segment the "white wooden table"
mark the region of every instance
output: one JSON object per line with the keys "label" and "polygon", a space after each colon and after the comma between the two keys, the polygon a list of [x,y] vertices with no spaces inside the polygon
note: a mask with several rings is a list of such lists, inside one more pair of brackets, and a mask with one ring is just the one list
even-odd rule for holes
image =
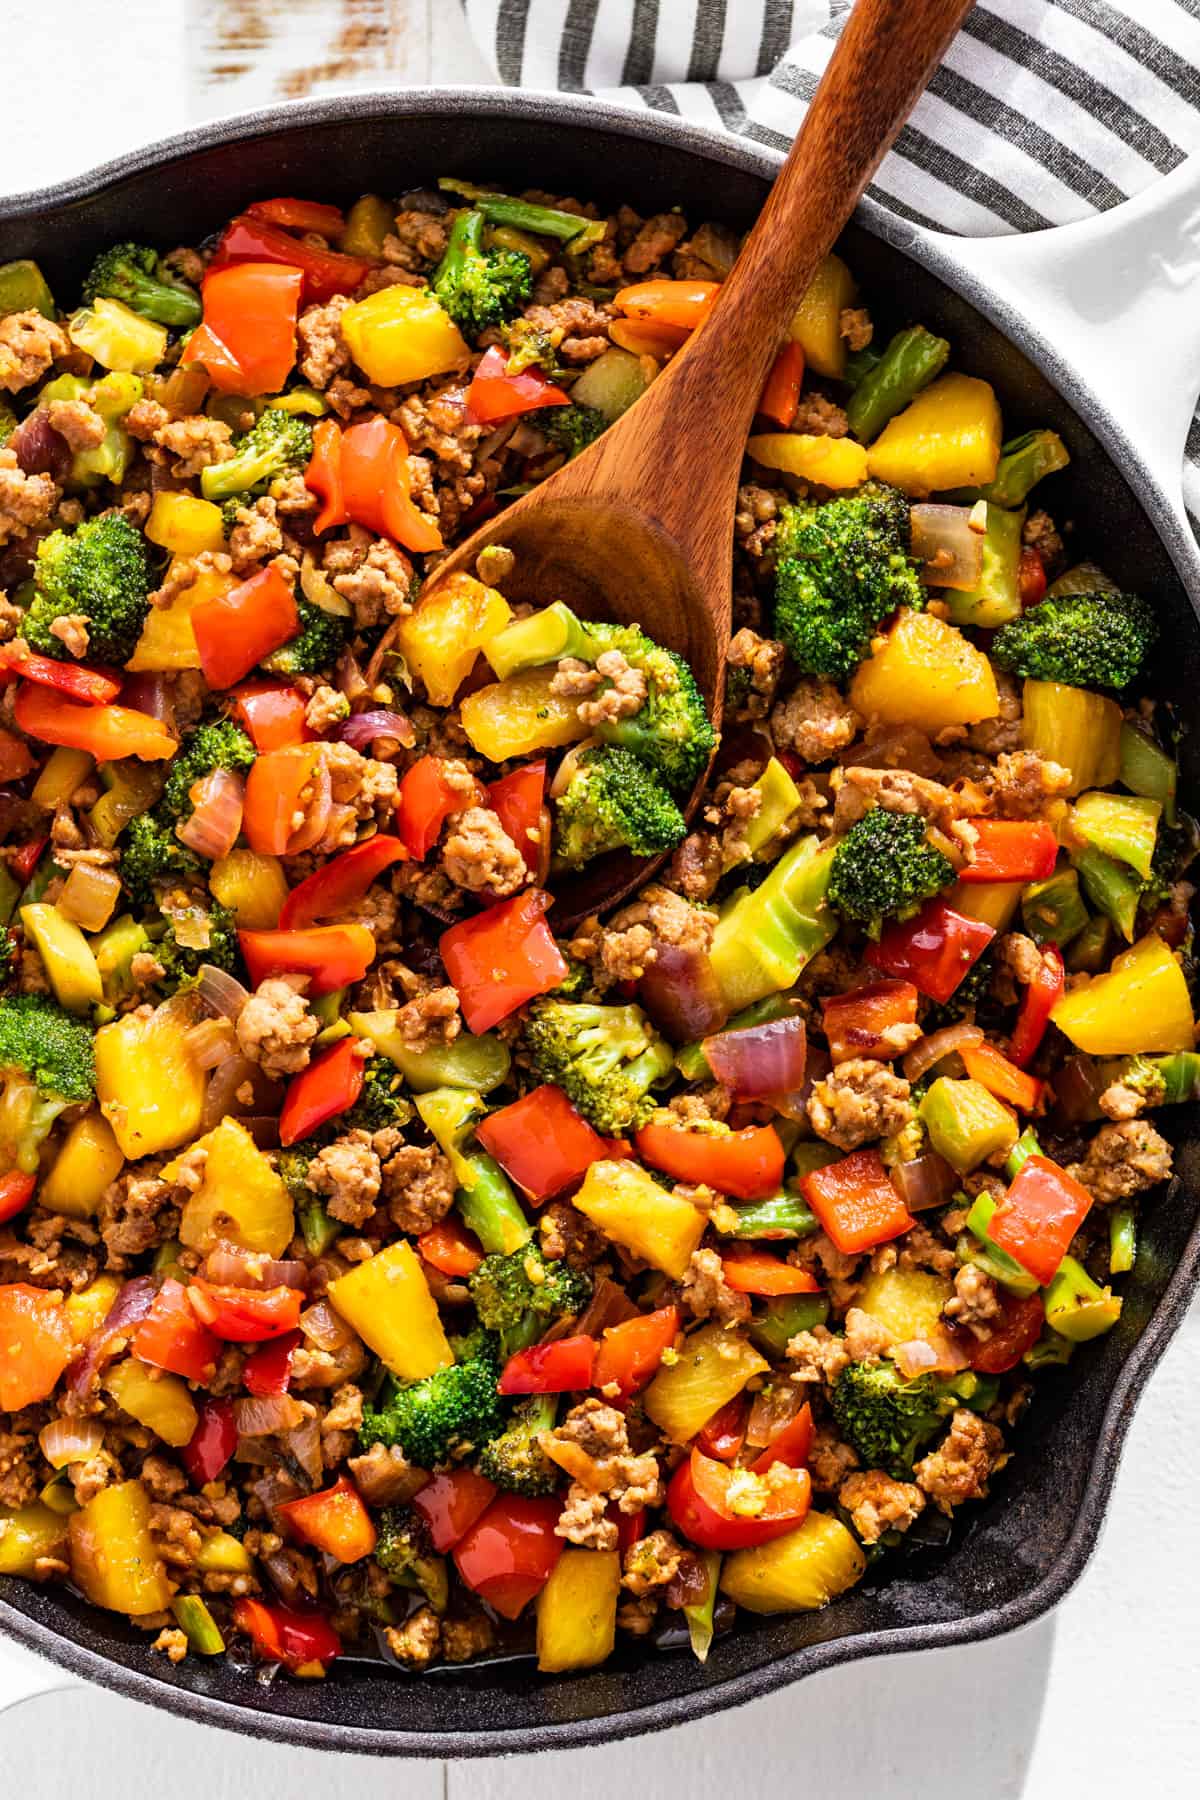
{"label": "white wooden table", "polygon": [[[1081,1583],[1053,1618],[998,1642],[839,1669],[720,1719],[604,1749],[474,1764],[394,1763],[302,1752],[204,1730],[90,1688],[54,1693],[6,1711],[0,1684],[0,1787],[20,1800],[115,1800],[162,1791],[175,1800],[279,1800],[302,1791],[318,1800],[441,1800],[549,1800],[552,1795],[634,1794],[656,1800],[685,1788],[693,1800],[724,1800],[747,1789],[836,1800],[1067,1800],[1121,1800],[1145,1785],[1164,1800],[1183,1800],[1199,1791],[1200,1569],[1194,1519],[1200,1479],[1200,1311],[1194,1310],[1151,1386],[1132,1427],[1103,1542]],[[0,188],[9,193],[69,174],[192,121],[268,103],[323,67],[331,85],[385,85],[424,81],[487,81],[490,74],[465,31],[453,0],[142,0],[2,0],[4,100],[0,126]]]}

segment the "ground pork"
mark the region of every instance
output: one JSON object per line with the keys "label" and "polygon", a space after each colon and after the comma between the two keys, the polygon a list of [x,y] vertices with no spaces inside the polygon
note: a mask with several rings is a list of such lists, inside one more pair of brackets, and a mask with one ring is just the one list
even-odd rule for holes
{"label": "ground pork", "polygon": [[103,442],[107,429],[104,419],[83,399],[58,399],[50,402],[46,410],[50,426],[63,437],[73,452],[93,448]]}
{"label": "ground pork", "polygon": [[854,1530],[864,1545],[874,1545],[888,1531],[906,1531],[926,1505],[925,1494],[914,1484],[896,1480],[879,1469],[847,1475],[838,1492],[838,1504],[849,1513]]}
{"label": "ground pork", "polygon": [[837,1493],[847,1474],[858,1467],[858,1458],[851,1446],[839,1438],[833,1428],[826,1424],[818,1424],[815,1428],[809,1454],[808,1465],[815,1493]]}
{"label": "ground pork", "polygon": [[969,747],[990,756],[1018,750],[1021,744],[1022,710],[1022,689],[1010,674],[992,666],[1000,702],[996,717],[972,725],[968,728],[967,741]]}
{"label": "ground pork", "polygon": [[[399,777],[394,764],[363,756],[347,743],[326,740],[321,746],[323,758],[330,775],[332,802],[323,838],[312,848],[317,855],[328,855],[353,843],[361,823],[371,819],[382,828],[397,802]],[[303,813],[303,796],[299,810]]]}
{"label": "ground pork", "polygon": [[712,896],[724,872],[724,862],[719,839],[712,833],[699,830],[689,833],[674,852],[666,876],[666,884],[690,901],[701,902]]}
{"label": "ground pork", "polygon": [[999,959],[1003,969],[1009,972],[1018,984],[1027,985],[1037,977],[1041,968],[1042,959],[1041,952],[1033,939],[1022,933],[1010,931],[1001,938],[998,945]]}
{"label": "ground pork", "polygon": [[[943,1276],[952,1275],[958,1264],[954,1249],[931,1232],[925,1225],[917,1221],[894,1245],[884,1246],[876,1255],[881,1255],[890,1250],[895,1254],[895,1266],[901,1269],[926,1269]],[[873,1257],[872,1266],[876,1266]]]}
{"label": "ground pork", "polygon": [[825,762],[852,741],[862,722],[834,683],[815,677],[803,677],[789,695],[775,706],[770,716],[770,728],[776,748],[793,752],[804,762],[815,765]]}
{"label": "ground pork", "polygon": [[1001,1316],[1002,1310],[998,1286],[992,1278],[972,1264],[965,1264],[958,1269],[955,1276],[955,1293],[943,1308],[944,1316],[957,1324],[968,1328],[977,1339],[984,1340],[991,1336],[992,1322]]}
{"label": "ground pork", "polygon": [[452,819],[443,849],[442,866],[447,877],[459,887],[500,898],[514,894],[529,881],[529,871],[523,855],[504,828],[497,814],[484,806],[471,806]]}
{"label": "ground pork", "polygon": [[460,1033],[462,1024],[457,990],[448,984],[431,988],[417,995],[396,1011],[394,1026],[407,1049],[417,1053],[436,1046],[452,1043]]}
{"label": "ground pork", "polygon": [[1042,509],[1035,509],[1026,519],[1022,528],[1022,543],[1038,551],[1051,581],[1060,572],[1066,560],[1064,542],[1050,515]]}
{"label": "ground pork", "polygon": [[687,234],[687,222],[679,212],[663,212],[651,216],[640,226],[625,252],[622,261],[626,275],[645,275],[659,266],[671,253]]}
{"label": "ground pork", "polygon": [[725,1279],[723,1262],[717,1251],[710,1249],[697,1249],[692,1255],[689,1266],[682,1279],[680,1293],[682,1303],[694,1319],[714,1318],[723,1325],[741,1324],[750,1317],[751,1305],[749,1296],[730,1287]]}
{"label": "ground pork", "polygon": [[116,1271],[125,1268],[128,1262],[153,1246],[174,1237],[180,1213],[172,1198],[173,1189],[154,1172],[138,1173],[136,1165],[133,1170],[126,1169],[106,1189],[101,1199],[96,1222],[107,1251],[107,1267]]}
{"label": "ground pork", "polygon": [[[79,612],[59,616],[50,623],[49,630],[64,646],[70,656],[80,658],[87,656],[89,645],[88,616]],[[80,848],[76,845],[69,847]]]}
{"label": "ground pork", "polygon": [[395,416],[414,452],[431,454],[441,468],[466,475],[474,468],[475,452],[486,427],[468,417],[465,385],[459,383],[450,385],[429,396],[413,394],[401,403]]}
{"label": "ground pork", "polygon": [[444,1659],[447,1663],[461,1664],[493,1648],[495,1641],[495,1630],[490,1620],[482,1613],[475,1613],[465,1617],[447,1617],[442,1620],[442,1646]]}
{"label": "ground pork", "polygon": [[909,1083],[895,1073],[888,1064],[869,1058],[854,1058],[838,1064],[830,1074],[815,1084],[806,1109],[810,1123],[816,1135],[846,1151],[900,1130],[910,1119]]}
{"label": "ground pork", "polygon": [[787,1260],[794,1265],[815,1274],[828,1289],[835,1309],[840,1311],[851,1303],[859,1286],[858,1273],[862,1260],[860,1256],[846,1254],[838,1249],[824,1232],[817,1232],[799,1242],[788,1254]]}
{"label": "ground pork", "polygon": [[20,468],[16,455],[10,448],[0,446],[0,546],[31,531],[39,531],[48,524],[60,495],[60,489],[48,474],[26,475]]}
{"label": "ground pork", "polygon": [[998,812],[1005,817],[1016,819],[1031,818],[1043,812],[1049,801],[1067,794],[1072,786],[1072,771],[1034,751],[1021,750],[1000,753],[994,766],[994,799]]}
{"label": "ground pork", "polygon": [[326,545],[323,564],[332,574],[332,587],[354,607],[355,622],[360,629],[372,629],[392,618],[410,614],[413,577],[412,564],[402,551],[385,538],[373,540],[360,527],[351,526],[349,536]]}
{"label": "ground pork", "polygon": [[298,1073],[308,1066],[313,1041],[321,1031],[320,1021],[311,1013],[304,992],[309,980],[306,976],[289,974],[265,980],[243,1006],[236,1023],[239,1044],[244,1055],[260,1066],[267,1077],[277,1079]]}
{"label": "ground pork", "polygon": [[1097,1203],[1106,1204],[1133,1196],[1168,1179],[1172,1172],[1172,1152],[1170,1144],[1146,1119],[1133,1119],[1101,1127],[1088,1146],[1084,1160],[1069,1167],[1068,1173],[1089,1191]]}
{"label": "ground pork", "polygon": [[0,1506],[16,1511],[33,1500],[41,1484],[38,1472],[38,1457],[33,1434],[16,1428],[9,1430],[0,1426]]}
{"label": "ground pork", "polygon": [[606,724],[612,724],[637,714],[645,704],[648,692],[646,678],[643,672],[631,666],[620,649],[605,650],[596,660],[595,670],[608,685],[599,689],[594,696],[582,699],[577,708],[578,719],[590,732]]}
{"label": "ground pork", "polygon": [[555,1533],[582,1547],[611,1550],[617,1546],[617,1526],[604,1516],[609,1505],[615,1502],[620,1512],[631,1515],[662,1503],[663,1489],[655,1453],[632,1454],[624,1415],[597,1398],[590,1397],[571,1410],[564,1421],[540,1440],[547,1454],[572,1478]]}
{"label": "ground pork", "polygon": [[941,1444],[917,1464],[914,1472],[918,1486],[947,1515],[960,1503],[986,1497],[988,1479],[1003,1459],[1003,1438],[999,1429],[968,1409],[958,1408],[952,1417],[949,1431]]}
{"label": "ground pork", "polygon": [[843,308],[839,315],[839,335],[845,339],[850,350],[856,352],[867,347],[872,341],[874,328],[868,311],[864,308]]}
{"label": "ground pork", "polygon": [[381,1185],[380,1160],[371,1147],[370,1134],[363,1130],[354,1130],[323,1149],[308,1164],[306,1183],[317,1192],[331,1196],[327,1209],[331,1217],[352,1226],[361,1226],[374,1212]]}
{"label": "ground pork", "polygon": [[559,358],[567,364],[584,364],[594,360],[609,348],[609,329],[613,316],[610,306],[580,295],[555,300],[550,304],[540,304],[536,303],[525,309],[524,317],[535,330],[546,332]]}
{"label": "ground pork", "polygon": [[785,488],[767,488],[755,483],[747,483],[739,487],[735,515],[735,539],[740,549],[754,562],[760,561],[771,551],[776,533],[780,508],[792,499]]}
{"label": "ground pork", "polygon": [[71,348],[69,339],[61,327],[34,309],[9,314],[0,319],[0,389],[14,393],[38,381],[50,368],[57,357],[67,356]]}
{"label": "ground pork", "polygon": [[745,722],[765,717],[769,711],[786,661],[786,650],[782,643],[761,636],[750,627],[744,627],[732,637],[727,654],[727,669],[746,672],[746,684],[735,681],[729,685],[727,715],[733,722]]}
{"label": "ground pork", "polygon": [[155,430],[153,442],[176,459],[171,466],[171,473],[182,480],[197,476],[206,468],[231,459],[234,454],[231,427],[222,421],[201,415],[195,415],[184,419],[169,421]]}
{"label": "ground pork", "polygon": [[348,1469],[363,1497],[373,1508],[405,1503],[428,1482],[428,1472],[410,1463],[399,1446],[387,1446],[377,1443],[362,1455],[348,1459]]}
{"label": "ground pork", "polygon": [[660,945],[703,953],[709,950],[716,922],[713,912],[689,904],[671,889],[655,882],[643,889],[638,899],[615,915],[608,927],[601,927],[597,917],[586,919],[569,946],[571,954],[591,966],[594,980],[601,991],[624,982],[639,980],[657,957]]}
{"label": "ground pork", "polygon": [[833,1384],[851,1360],[842,1337],[831,1333],[825,1326],[817,1325],[812,1330],[799,1332],[788,1341],[786,1353],[789,1362],[793,1364],[792,1379],[801,1384]]}
{"label": "ground pork", "polygon": [[658,1529],[630,1545],[625,1552],[621,1586],[636,1598],[645,1598],[666,1588],[674,1578],[688,1553],[668,1530]]}
{"label": "ground pork", "polygon": [[305,708],[305,722],[311,731],[322,736],[349,716],[350,702],[340,690],[321,683],[307,700]]}
{"label": "ground pork", "polygon": [[852,1307],[847,1311],[844,1323],[844,1348],[851,1361],[875,1361],[889,1354],[894,1341],[892,1332],[877,1318],[859,1308]]}
{"label": "ground pork", "polygon": [[350,366],[351,356],[342,336],[340,321],[342,313],[350,303],[350,296],[343,294],[334,294],[327,303],[307,307],[297,320],[297,334],[299,345],[299,368],[303,379],[316,389],[324,392],[332,379]]}
{"label": "ground pork", "polygon": [[188,1639],[186,1633],[179,1627],[164,1627],[153,1641],[151,1648],[156,1651],[164,1652],[171,1663],[176,1665],[182,1662],[188,1654]]}
{"label": "ground pork", "polygon": [[1108,1087],[1100,1094],[1097,1105],[1106,1118],[1118,1122],[1135,1119],[1148,1109],[1148,1095],[1117,1081]]}
{"label": "ground pork", "polygon": [[407,1667],[418,1669],[427,1667],[440,1653],[442,1628],[438,1616],[429,1605],[423,1605],[400,1626],[387,1626],[384,1635],[389,1650],[394,1657]]}
{"label": "ground pork", "polygon": [[572,1268],[587,1268],[598,1262],[607,1254],[610,1247],[607,1238],[580,1212],[567,1201],[554,1201],[541,1212],[539,1219],[539,1242],[543,1255],[549,1260],[565,1260]]}
{"label": "ground pork", "polygon": [[453,1203],[456,1186],[454,1175],[447,1158],[435,1147],[405,1145],[382,1165],[382,1189],[391,1219],[402,1232],[418,1235],[440,1221]]}
{"label": "ground pork", "polygon": [[851,765],[845,769],[835,798],[834,831],[842,834],[876,805],[893,813],[918,815],[951,836],[957,834],[960,804],[956,795],[947,787],[906,770]]}
{"label": "ground pork", "polygon": [[405,210],[396,215],[393,232],[384,241],[384,255],[387,260],[416,271],[440,261],[446,249],[449,227],[446,216],[419,210]]}
{"label": "ground pork", "polygon": [[846,436],[849,430],[848,419],[845,410],[823,394],[812,392],[801,395],[791,429],[802,434],[840,438]]}
{"label": "ground pork", "polygon": [[284,544],[282,531],[277,518],[277,502],[269,496],[262,496],[238,508],[234,527],[229,536],[229,552],[233,573],[243,576],[283,550]]}

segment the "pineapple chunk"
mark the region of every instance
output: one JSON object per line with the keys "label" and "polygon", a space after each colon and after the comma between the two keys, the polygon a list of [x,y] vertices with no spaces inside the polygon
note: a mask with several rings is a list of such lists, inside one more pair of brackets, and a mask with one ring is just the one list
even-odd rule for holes
{"label": "pineapple chunk", "polygon": [[714,1413],[738,1395],[751,1378],[768,1370],[769,1364],[742,1334],[716,1324],[705,1326],[689,1337],[673,1363],[664,1362],[642,1398],[646,1413],[673,1442],[683,1443],[691,1439]]}
{"label": "pineapple chunk", "polygon": [[1002,427],[1000,409],[990,384],[975,377],[954,373],[940,376],[889,423],[867,452],[870,475],[918,498],[947,489],[982,486],[994,479],[1000,455]]}
{"label": "pineapple chunk", "polygon": [[134,1617],[162,1611],[169,1604],[172,1588],[150,1531],[150,1501],[140,1481],[134,1480],[106,1487],[67,1521],[71,1575],[77,1586],[93,1604]]}
{"label": "pineapple chunk", "polygon": [[930,1340],[941,1335],[940,1319],[943,1306],[954,1292],[952,1281],[947,1278],[924,1270],[894,1268],[868,1276],[855,1302],[859,1308],[881,1323],[898,1343],[919,1339]]}
{"label": "pineapple chunk", "polygon": [[853,305],[856,293],[856,283],[847,265],[835,254],[830,253],[820,263],[792,319],[789,329],[789,338],[800,343],[804,351],[806,367],[815,374],[840,379],[844,376],[848,344],[841,332],[841,312]]}
{"label": "pineapple chunk", "polygon": [[[273,1258],[283,1256],[294,1232],[293,1202],[284,1183],[241,1122],[227,1117],[194,1146],[207,1152],[200,1186],[189,1197],[182,1210],[179,1238],[186,1247],[208,1253],[220,1239]],[[163,1170],[163,1179],[174,1180],[180,1165],[177,1160]]]}
{"label": "pineapple chunk", "polygon": [[1023,686],[1022,742],[1024,746],[1070,770],[1072,779],[1066,792],[1073,796],[1088,788],[1105,788],[1119,779],[1121,763],[1120,741],[1123,717],[1120,705],[1112,699],[1078,687],[1026,679]]}
{"label": "pineapple chunk", "polygon": [[125,1159],[111,1126],[100,1112],[92,1110],[76,1121],[71,1127],[40,1190],[39,1202],[50,1211],[74,1218],[88,1218],[97,1211],[105,1189],[121,1172]]}
{"label": "pineapple chunk", "polygon": [[673,1279],[682,1279],[706,1227],[706,1216],[687,1200],[659,1186],[644,1169],[630,1161],[600,1161],[592,1165],[573,1203],[612,1241],[621,1245]]}
{"label": "pineapple chunk", "polygon": [[13,1575],[32,1578],[36,1575],[38,1562],[48,1558],[62,1558],[67,1535],[67,1518],[42,1502],[35,1502],[13,1512],[0,1511],[0,1575]]}
{"label": "pineapple chunk", "polygon": [[115,1365],[106,1376],[104,1385],[122,1411],[150,1430],[172,1447],[181,1447],[189,1442],[197,1427],[198,1415],[185,1382],[177,1376],[153,1370],[131,1356]]}
{"label": "pineapple chunk", "polygon": [[327,1294],[335,1308],[398,1379],[408,1382],[419,1380],[455,1362],[437,1307],[417,1254],[408,1242],[400,1239],[331,1283]]}
{"label": "pineapple chunk", "polygon": [[225,535],[221,510],[217,504],[186,493],[161,491],[156,494],[144,528],[145,538],[174,555],[194,556],[206,551],[219,552],[225,548]]}
{"label": "pineapple chunk", "polygon": [[485,687],[465,696],[459,710],[464,731],[476,752],[495,763],[576,742],[587,735],[587,728],[578,720],[578,699],[550,692],[556,671],[553,666],[538,668]]}
{"label": "pineapple chunk", "polygon": [[501,594],[468,574],[453,573],[425,589],[414,611],[400,622],[397,643],[411,674],[421,677],[431,705],[449,706],[462,683],[470,673],[482,645],[510,622],[511,609]]}
{"label": "pineapple chunk", "polygon": [[102,1027],[95,1037],[96,1089],[101,1108],[125,1157],[133,1160],[176,1147],[192,1138],[199,1128],[207,1079],[187,1047],[186,1035],[194,1019],[191,1000],[175,996],[144,1018],[132,1012]]}
{"label": "pineapple chunk", "polygon": [[755,1548],[736,1551],[725,1559],[719,1583],[721,1590],[747,1611],[763,1614],[820,1608],[855,1584],[865,1571],[866,1559],[852,1533],[831,1514],[811,1512],[796,1530]]}
{"label": "pineapple chunk", "polygon": [[784,432],[751,436],[746,447],[751,458],[766,468],[784,471],[809,482],[833,489],[849,489],[859,487],[867,478],[867,451],[852,439]]}
{"label": "pineapple chunk", "polygon": [[888,635],[874,644],[871,655],[859,666],[850,688],[851,704],[863,715],[891,725],[911,725],[933,736],[947,727],[972,724],[998,715],[999,699],[994,673],[986,656],[969,642],[958,629],[932,614],[902,610]]}
{"label": "pineapple chunk", "polygon": [[1107,973],[1095,976],[1060,999],[1050,1016],[1055,1025],[1084,1053],[1102,1056],[1192,1050],[1195,1030],[1188,984],[1179,963],[1162,938],[1152,933],[1118,956]]}
{"label": "pineapple chunk", "polygon": [[215,898],[232,912],[240,930],[271,930],[278,926],[280,912],[288,893],[288,883],[277,857],[243,848],[236,848],[212,864],[209,875],[209,886]]}
{"label": "pineapple chunk", "polygon": [[73,1343],[82,1344],[102,1322],[115,1302],[122,1285],[121,1279],[112,1274],[100,1274],[84,1289],[68,1295],[64,1304]]}
{"label": "pineapple chunk", "polygon": [[562,1553],[537,1601],[537,1665],[542,1672],[553,1673],[592,1667],[604,1663],[614,1648],[617,1605],[621,1578],[620,1552],[567,1547]]}
{"label": "pineapple chunk", "polygon": [[[238,585],[236,576],[204,568],[191,584],[175,594],[165,606],[151,607],[132,657],[127,666],[131,672],[172,672],[201,668],[201,662],[191,621],[192,612],[200,602],[225,595]],[[196,501],[195,505],[220,513],[212,503]],[[160,495],[159,500],[185,497]]]}

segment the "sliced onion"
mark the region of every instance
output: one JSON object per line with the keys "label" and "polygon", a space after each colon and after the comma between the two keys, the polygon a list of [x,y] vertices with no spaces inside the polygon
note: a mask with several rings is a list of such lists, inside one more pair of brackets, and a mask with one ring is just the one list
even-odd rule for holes
{"label": "sliced onion", "polygon": [[42,1454],[55,1470],[60,1470],[72,1463],[86,1461],[103,1448],[103,1425],[97,1420],[58,1417],[42,1428],[38,1440]]}
{"label": "sliced onion", "polygon": [[889,1169],[890,1177],[910,1213],[916,1213],[948,1204],[959,1187],[960,1180],[953,1168],[937,1152],[929,1151],[909,1161],[899,1163]]}
{"label": "sliced onion", "polygon": [[595,748],[599,741],[596,737],[592,736],[571,747],[562,758],[551,781],[548,792],[551,799],[558,800],[563,796],[574,777],[581,757],[585,752]]}
{"label": "sliced onion", "polygon": [[39,406],[13,430],[7,441],[7,446],[16,457],[19,468],[24,475],[48,474],[61,484],[70,468],[72,453],[66,440],[50,423],[47,411]]}
{"label": "sliced onion", "polygon": [[591,1298],[585,1310],[570,1327],[570,1335],[589,1336],[598,1339],[606,1329],[624,1323],[638,1315],[637,1309],[630,1300],[624,1288],[607,1277],[602,1275],[596,1278]]}
{"label": "sliced onion", "polygon": [[214,1068],[239,1050],[231,1021],[227,1017],[205,1018],[185,1033],[185,1042],[190,1056],[198,1068],[205,1071]]}
{"label": "sliced onion", "polygon": [[214,1129],[225,1117],[240,1111],[236,1101],[237,1090],[244,1081],[251,1079],[255,1065],[242,1055],[233,1055],[222,1063],[210,1077],[201,1116],[201,1132]]}
{"label": "sliced onion", "polygon": [[279,1146],[279,1117],[255,1114],[242,1117],[240,1121],[259,1149],[273,1149]]}
{"label": "sliced onion", "polygon": [[319,1300],[301,1314],[299,1325],[304,1336],[319,1349],[331,1353],[351,1342],[355,1335],[351,1328],[342,1320],[328,1301]]}
{"label": "sliced onion", "polygon": [[263,1289],[285,1286],[304,1290],[307,1286],[309,1272],[306,1264],[296,1259],[271,1259],[260,1253],[246,1250],[221,1240],[209,1254],[205,1262],[205,1278],[218,1285]]}
{"label": "sliced onion", "polygon": [[117,1343],[131,1326],[141,1321],[149,1312],[158,1291],[158,1282],[152,1275],[136,1277],[125,1283],[105,1318],[88,1339],[84,1353],[72,1366],[66,1378],[66,1388],[73,1394],[86,1397],[98,1372],[116,1351]]}
{"label": "sliced onion", "polygon": [[789,1424],[806,1402],[803,1389],[785,1381],[772,1381],[769,1385],[755,1393],[747,1422],[746,1443],[756,1446],[766,1446]]}
{"label": "sliced onion", "polygon": [[295,1461],[314,1485],[319,1485],[324,1470],[319,1422],[314,1417],[305,1419],[282,1439],[283,1448]]}
{"label": "sliced onion", "polygon": [[638,985],[638,997],[650,1019],[671,1043],[682,1044],[705,1038],[724,1023],[728,1011],[706,949],[697,945],[689,947],[660,943],[653,961],[648,963]]}
{"label": "sliced onion", "polygon": [[323,759],[314,770],[305,818],[288,842],[286,853],[293,856],[309,849],[325,836],[329,822],[332,803],[332,789],[330,773],[326,763]]}
{"label": "sliced onion", "polygon": [[902,1066],[905,1079],[914,1084],[930,1069],[954,1051],[982,1042],[984,1034],[980,1028],[972,1024],[961,1022],[943,1028],[919,1039],[904,1057]]}
{"label": "sliced onion", "polygon": [[211,862],[223,857],[232,849],[241,829],[246,789],[241,776],[230,770],[218,767],[193,785],[189,796],[193,804],[192,814],[176,828],[176,834],[187,847]]}
{"label": "sliced onion", "polygon": [[739,1099],[755,1099],[773,1095],[797,1095],[805,1084],[807,1057],[807,1034],[804,1019],[795,1013],[763,1024],[721,1033],[704,1039],[703,1051],[714,1076]]}
{"label": "sliced onion", "polygon": [[1101,1071],[1100,1065],[1085,1055],[1076,1055],[1067,1059],[1060,1070],[1054,1075],[1053,1084],[1056,1101],[1056,1116],[1063,1124],[1071,1126],[1094,1121],[1103,1116],[1098,1104],[1099,1097],[1110,1083]]}
{"label": "sliced onion", "polygon": [[894,1346],[889,1354],[907,1380],[927,1373],[952,1374],[968,1366],[969,1360],[949,1333],[935,1327],[928,1339],[916,1339]]}
{"label": "sliced onion", "polygon": [[250,997],[248,990],[232,975],[216,966],[205,963],[200,966],[196,991],[203,1002],[215,1013],[235,1024],[245,1003]]}
{"label": "sliced onion", "polygon": [[336,590],[324,572],[317,564],[311,552],[305,551],[301,557],[300,586],[306,599],[331,615],[346,618],[353,616],[353,609],[349,602]]}
{"label": "sliced onion", "polygon": [[901,769],[929,779],[937,779],[942,770],[928,735],[911,726],[897,726],[869,732],[866,739],[856,743],[838,754],[837,761],[844,766]]}
{"label": "sliced onion", "polygon": [[939,503],[922,503],[911,507],[912,555],[925,565],[921,573],[922,579],[932,586],[968,590],[978,587],[982,574],[983,539],[971,522],[971,508]]}
{"label": "sliced onion", "polygon": [[411,720],[401,713],[388,710],[374,710],[353,714],[338,727],[335,736],[360,752],[376,740],[385,739],[396,742],[403,748],[412,748],[417,740]]}
{"label": "sliced onion", "polygon": [[272,1394],[264,1396],[250,1396],[236,1399],[233,1403],[234,1420],[240,1437],[251,1438],[292,1431],[305,1417],[300,1403],[288,1394]]}

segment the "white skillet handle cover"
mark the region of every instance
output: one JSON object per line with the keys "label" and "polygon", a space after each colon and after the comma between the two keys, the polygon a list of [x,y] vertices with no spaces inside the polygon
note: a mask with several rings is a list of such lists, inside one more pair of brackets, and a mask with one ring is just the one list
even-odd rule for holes
{"label": "white skillet handle cover", "polygon": [[53,1663],[0,1636],[0,1716],[25,1701],[39,1696],[80,1686],[76,1678]]}
{"label": "white skillet handle cover", "polygon": [[1193,157],[1132,199],[1111,210],[1075,224],[1020,235],[970,240],[921,231],[917,235],[951,258],[1039,332],[1106,409],[1143,458],[1177,521],[1186,521],[1182,488],[1184,450],[1200,388],[1200,157]]}

